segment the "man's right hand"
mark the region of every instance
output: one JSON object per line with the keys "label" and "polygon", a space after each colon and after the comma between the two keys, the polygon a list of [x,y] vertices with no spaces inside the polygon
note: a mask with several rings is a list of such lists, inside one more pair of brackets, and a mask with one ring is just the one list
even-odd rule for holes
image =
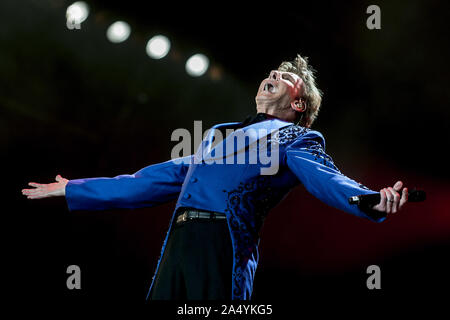
{"label": "man's right hand", "polygon": [[54,179],[58,182],[46,184],[42,184],[31,182],[28,183],[28,185],[34,187],[33,189],[22,189],[22,194],[26,196],[29,199],[38,199],[59,196],[65,196],[65,188],[69,180],[64,178],[58,175]]}

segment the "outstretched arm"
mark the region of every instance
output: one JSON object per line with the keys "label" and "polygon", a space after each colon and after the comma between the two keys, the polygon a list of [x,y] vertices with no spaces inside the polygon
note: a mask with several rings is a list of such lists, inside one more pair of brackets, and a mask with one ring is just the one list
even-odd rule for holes
{"label": "outstretched arm", "polygon": [[180,159],[171,160],[161,163],[148,166],[140,170],[133,174],[121,175],[114,177],[108,177],[90,178],[71,180],[60,181],[54,184],[48,184],[46,185],[33,183],[29,185],[36,187],[36,189],[25,189],[21,192],[32,199],[42,198],[59,195],[65,195],[69,210],[103,210],[115,208],[130,208],[149,207],[176,199],[180,191],[191,160],[191,156]]}
{"label": "outstretched arm", "polygon": [[[381,195],[380,203],[371,208],[362,208],[353,205],[349,205],[348,198],[352,196],[376,193],[376,192],[367,188],[361,184],[343,175],[334,164],[332,158],[325,153],[325,142],[323,137],[318,131],[310,131],[287,148],[285,162],[291,170],[303,184],[308,191],[316,197],[329,205],[349,213],[362,217],[364,217],[376,222],[380,222],[384,220],[387,213],[393,213],[398,211],[407,201],[407,190],[405,187],[402,192],[402,182],[399,181],[392,187],[385,188],[380,191]],[[398,195],[401,190],[402,196]]]}

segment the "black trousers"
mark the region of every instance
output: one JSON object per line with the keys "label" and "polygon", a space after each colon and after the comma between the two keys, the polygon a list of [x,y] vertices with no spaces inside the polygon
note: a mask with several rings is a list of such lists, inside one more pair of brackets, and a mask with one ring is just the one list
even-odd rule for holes
{"label": "black trousers", "polygon": [[155,280],[150,296],[150,300],[231,300],[231,295],[233,252],[228,226],[226,219],[220,220],[213,220],[199,219],[184,222],[178,225],[174,222]]}

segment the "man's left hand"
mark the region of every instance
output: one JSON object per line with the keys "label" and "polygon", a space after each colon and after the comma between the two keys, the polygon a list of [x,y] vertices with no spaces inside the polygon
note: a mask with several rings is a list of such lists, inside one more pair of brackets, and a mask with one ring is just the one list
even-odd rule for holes
{"label": "man's left hand", "polygon": [[406,187],[402,189],[403,185],[402,181],[397,181],[393,187],[388,187],[380,190],[381,198],[379,204],[375,205],[372,209],[380,212],[385,212],[388,214],[395,213],[401,209],[408,199],[408,191]]}

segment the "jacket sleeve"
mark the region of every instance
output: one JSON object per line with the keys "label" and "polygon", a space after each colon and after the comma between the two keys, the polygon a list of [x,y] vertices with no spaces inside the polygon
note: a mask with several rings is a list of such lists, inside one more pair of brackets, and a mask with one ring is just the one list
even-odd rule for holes
{"label": "jacket sleeve", "polygon": [[286,149],[285,160],[287,165],[309,192],[317,198],[327,204],[331,206],[357,216],[369,219],[375,222],[381,222],[385,219],[386,215],[377,211],[368,209],[364,210],[355,205],[351,205],[347,202],[349,197],[359,195],[377,193],[371,190],[342,174],[334,164],[332,158],[325,153],[325,141],[323,137],[319,132],[310,130],[304,135],[300,137]]}
{"label": "jacket sleeve", "polygon": [[179,194],[191,160],[191,156],[188,156],[148,166],[132,174],[121,175],[109,178],[107,177],[89,178],[70,180],[65,188],[67,205],[70,211],[77,210],[104,210],[116,208],[131,208],[150,207],[176,199]]}

